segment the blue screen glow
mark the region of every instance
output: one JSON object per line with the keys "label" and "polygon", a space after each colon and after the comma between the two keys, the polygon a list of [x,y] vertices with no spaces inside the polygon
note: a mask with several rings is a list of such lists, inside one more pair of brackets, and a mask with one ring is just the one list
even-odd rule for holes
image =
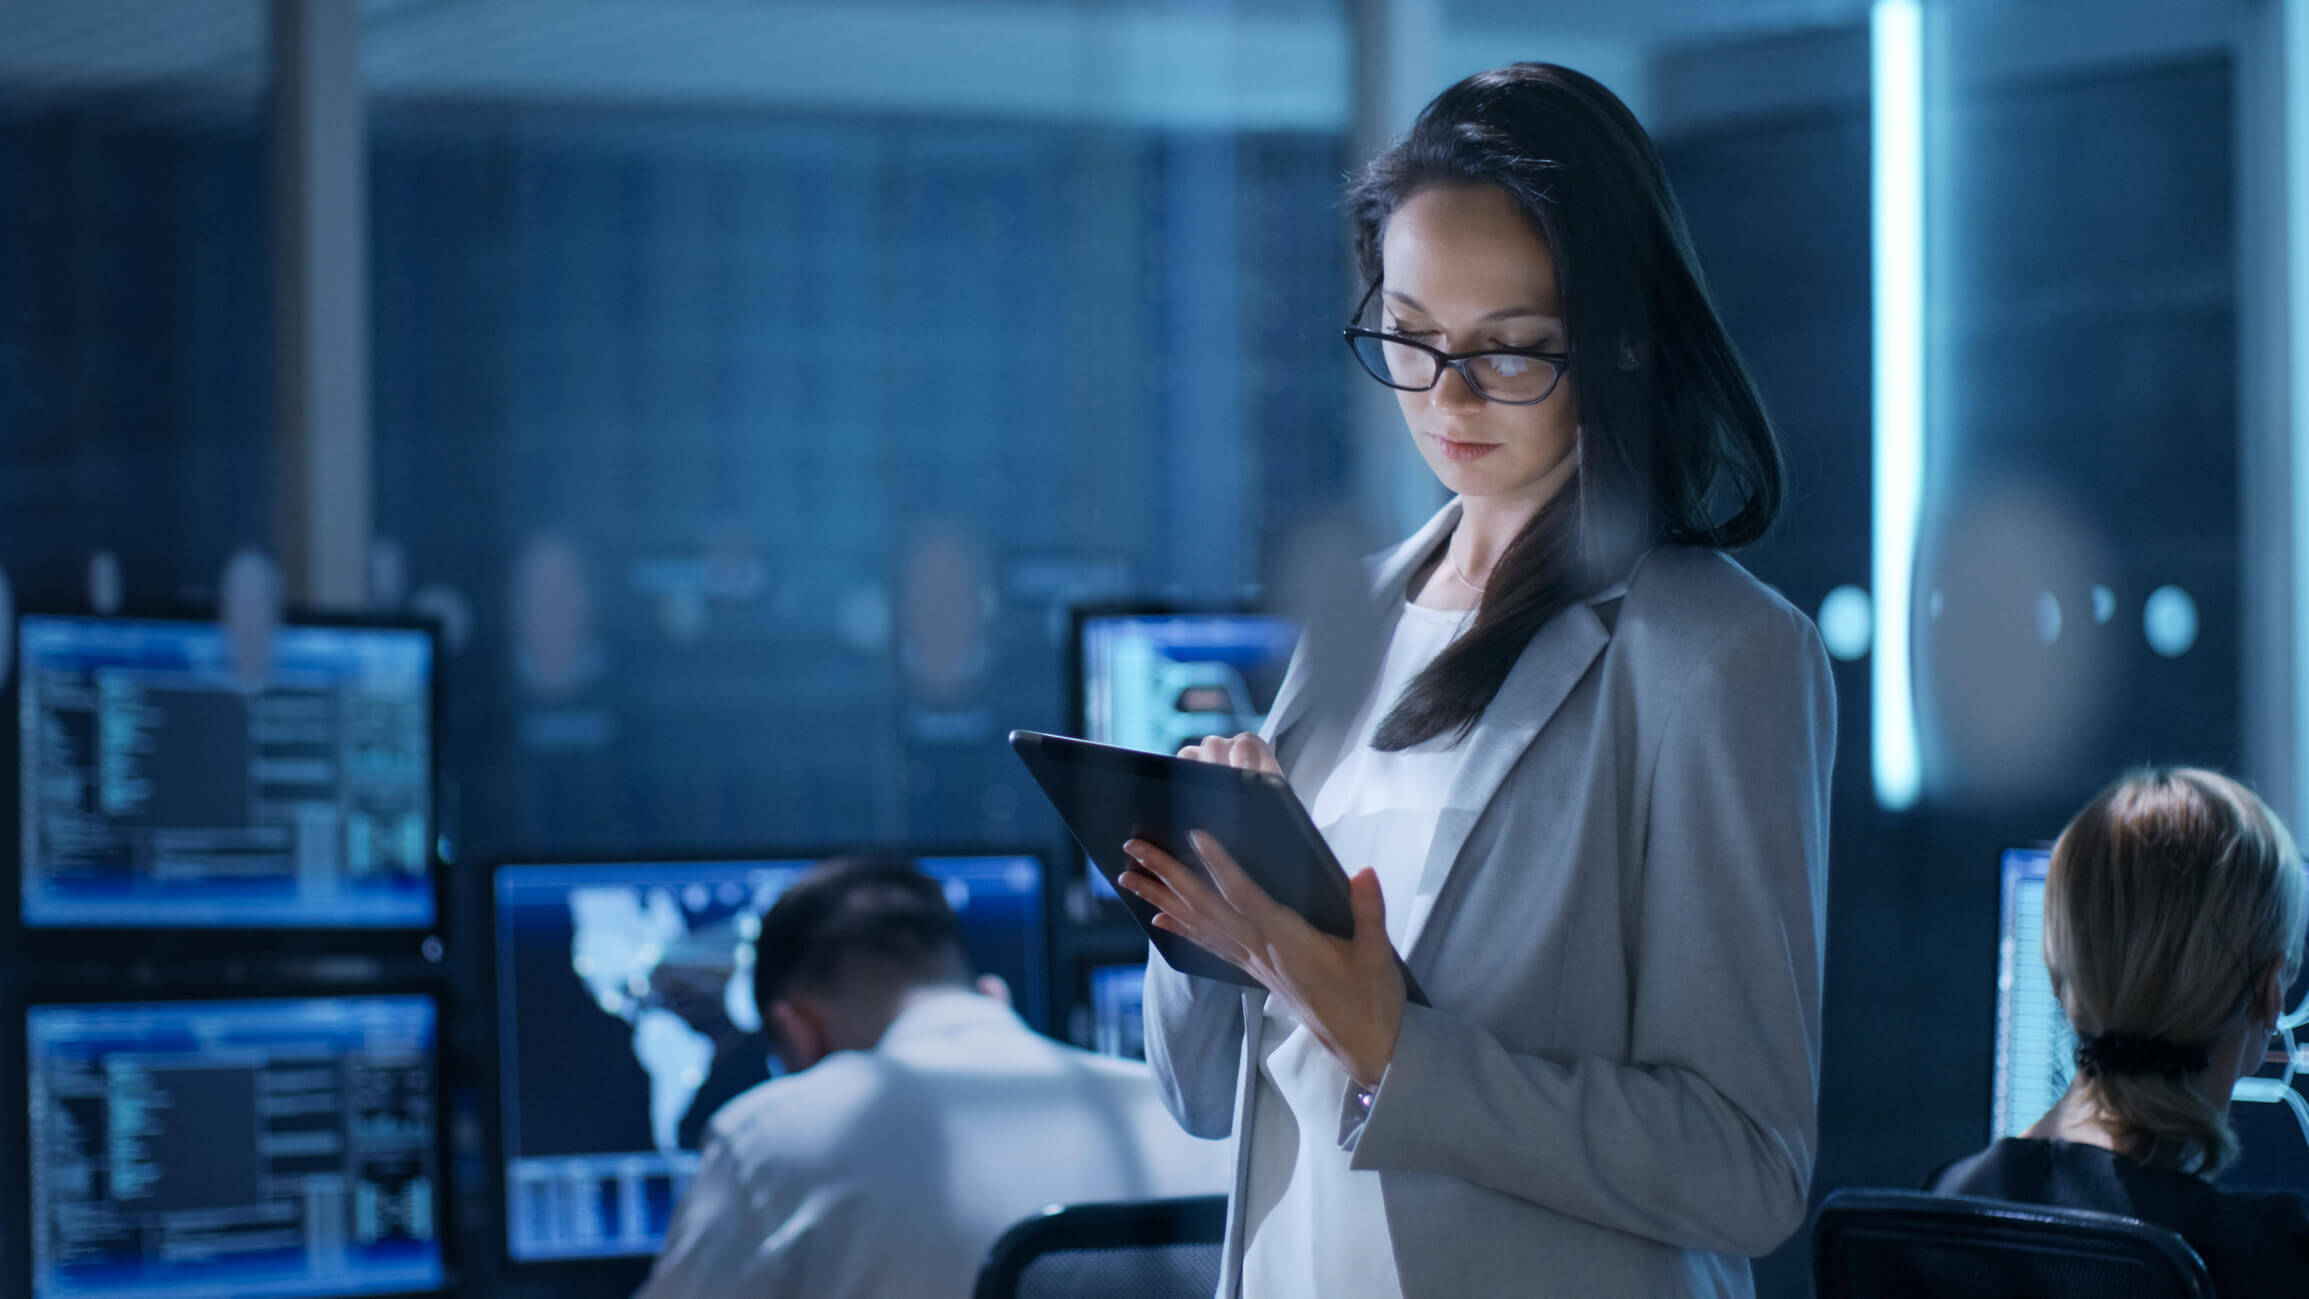
{"label": "blue screen glow", "polygon": [[251,1296],[346,1296],[429,1291],[446,1283],[439,1227],[435,1005],[418,995],[33,1007],[28,1014],[34,1294],[37,1299],[239,1299]]}
{"label": "blue screen glow", "polygon": [[290,627],[277,633],[262,684],[252,689],[233,668],[222,628],[200,622],[28,616],[19,623],[22,916],[28,927],[383,928],[428,926],[434,920],[431,696],[433,641],[418,630]]}
{"label": "blue screen glow", "polygon": [[[672,1211],[696,1166],[705,1125],[722,1104],[770,1077],[773,1067],[750,978],[761,916],[791,884],[817,864],[809,859],[707,862],[504,866],[495,875],[499,984],[498,1005],[509,1255],[519,1261],[648,1255],[661,1245]],[[975,972],[1000,976],[1030,1024],[1045,1018],[1043,864],[1032,856],[921,858],[919,868],[941,882],[961,922]]]}

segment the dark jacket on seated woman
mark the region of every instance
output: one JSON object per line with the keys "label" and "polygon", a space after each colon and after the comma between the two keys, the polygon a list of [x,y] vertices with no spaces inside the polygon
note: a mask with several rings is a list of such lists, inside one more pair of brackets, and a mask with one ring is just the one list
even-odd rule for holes
{"label": "dark jacket on seated woman", "polygon": [[2198,1252],[2221,1298],[2309,1293],[2309,1200],[2291,1193],[2224,1189],[2192,1173],[2145,1164],[2094,1144],[2010,1137],[1939,1171],[1928,1184],[1930,1191],[2121,1214],[2177,1232]]}
{"label": "dark jacket on seated woman", "polygon": [[2309,1294],[2309,1201],[2296,1194],[2223,1188],[2214,1181],[2239,1153],[2227,1112],[2237,1080],[2258,1073],[2301,960],[2309,900],[2301,859],[2286,828],[2248,788],[2214,772],[2182,768],[2138,771],[2112,784],[2075,817],[2054,847],[2044,895],[2043,958],[2065,1015],[2078,1034],[2077,1071],[2063,1097],[2026,1132],[1940,1170],[1928,1184],[1933,1191],[2120,1214],[2173,1230],[2195,1248],[2221,1297]]}

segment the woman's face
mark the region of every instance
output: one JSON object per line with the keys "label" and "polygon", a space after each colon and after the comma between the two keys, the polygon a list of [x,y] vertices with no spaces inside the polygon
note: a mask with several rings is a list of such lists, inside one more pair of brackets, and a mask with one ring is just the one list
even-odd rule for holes
{"label": "woman's face", "polygon": [[[1433,187],[1415,194],[1394,212],[1384,229],[1380,327],[1451,354],[1499,347],[1568,351],[1554,262],[1549,246],[1507,192],[1492,185]],[[1574,374],[1568,371],[1552,393],[1537,405],[1519,406],[1488,402],[1451,370],[1429,391],[1395,393],[1420,455],[1448,489],[1462,496],[1528,503],[1544,501],[1573,471],[1578,423]]]}

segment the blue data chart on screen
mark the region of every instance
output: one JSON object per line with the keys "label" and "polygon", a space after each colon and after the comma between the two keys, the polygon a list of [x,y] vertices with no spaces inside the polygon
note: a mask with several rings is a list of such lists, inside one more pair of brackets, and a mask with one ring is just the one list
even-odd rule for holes
{"label": "blue data chart on screen", "polygon": [[1271,708],[1299,634],[1295,621],[1271,614],[1177,614],[1087,616],[1081,626],[1078,669],[1082,676],[1084,739],[1166,755],[1209,735],[1259,730]]}
{"label": "blue data chart on screen", "polygon": [[234,664],[221,626],[200,622],[26,615],[19,623],[19,741],[22,916],[27,926],[222,928],[400,928],[432,924],[433,642],[414,629],[293,626],[280,629],[253,688]]}
{"label": "blue data chart on screen", "polygon": [[1121,1058],[1143,1060],[1145,1056],[1143,1012],[1145,965],[1100,966],[1091,972],[1091,990],[1094,1015],[1094,1048],[1103,1054]]}
{"label": "blue data chart on screen", "polygon": [[435,1005],[429,997],[377,996],[281,1000],[37,1006],[28,1011],[33,1287],[35,1299],[237,1299],[258,1296],[344,1296],[435,1291],[446,1283],[439,1228]]}
{"label": "blue data chart on screen", "polygon": [[[774,1068],[751,989],[761,916],[815,861],[761,861],[503,866],[495,876],[499,986],[497,1011],[505,1157],[508,1254],[523,1263],[654,1254],[695,1166],[707,1123],[723,1104],[770,1077]],[[961,922],[974,970],[1003,977],[1028,1021],[1042,1022],[1045,998],[1044,865],[1030,856],[920,858],[920,869],[940,881]]]}

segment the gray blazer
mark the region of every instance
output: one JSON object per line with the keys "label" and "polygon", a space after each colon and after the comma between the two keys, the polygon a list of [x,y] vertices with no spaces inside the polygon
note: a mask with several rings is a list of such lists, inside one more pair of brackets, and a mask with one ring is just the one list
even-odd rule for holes
{"label": "gray blazer", "polygon": [[[1378,1170],[1395,1259],[1406,1299],[1459,1295],[1672,1296],[1753,1294],[1748,1256],[1770,1252],[1803,1223],[1814,1156],[1834,692],[1818,633],[1802,614],[1718,551],[1663,545],[1616,587],[1561,614],[1537,633],[1472,734],[1453,802],[1483,812],[1440,824],[1426,870],[1451,872],[1407,960],[1434,1006],[1407,1008],[1392,1063],[1367,1115],[1343,1111],[1339,1136],[1356,1169]],[[1239,1294],[1251,1106],[1265,993],[1178,974],[1155,956],[1148,963],[1147,1050],[1168,1107],[1190,1133],[1239,1138],[1221,1297]],[[1303,798],[1333,765],[1354,705],[1309,687],[1322,655],[1357,663],[1392,630],[1412,571],[1449,536],[1457,502],[1378,562],[1364,646],[1303,642],[1267,726]]]}

